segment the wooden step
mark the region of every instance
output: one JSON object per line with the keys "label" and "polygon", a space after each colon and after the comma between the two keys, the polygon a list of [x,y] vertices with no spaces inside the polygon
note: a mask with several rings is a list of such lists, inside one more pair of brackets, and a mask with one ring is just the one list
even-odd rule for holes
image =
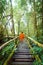
{"label": "wooden step", "polygon": [[33,55],[34,54],[30,53],[30,49],[29,49],[27,44],[23,42],[23,44],[20,43],[18,46],[18,47],[16,51],[13,55],[8,64],[9,65],[9,64],[12,65],[32,65],[32,64],[34,60]]}
{"label": "wooden step", "polygon": [[15,58],[17,59],[12,59],[12,61],[17,62],[33,62],[33,59],[31,58]]}
{"label": "wooden step", "polygon": [[[17,50],[19,51],[15,51],[15,53],[30,53],[29,51],[23,51],[19,50],[21,51]],[[33,53],[31,53],[31,54],[32,54]]]}
{"label": "wooden step", "polygon": [[26,50],[19,50],[14,53],[23,52],[30,53],[30,51]]}
{"label": "wooden step", "polygon": [[30,54],[30,50],[28,49],[19,49],[15,51],[18,52],[29,52]]}
{"label": "wooden step", "polygon": [[32,56],[30,55],[17,55],[13,56],[13,58],[32,58]]}
{"label": "wooden step", "polygon": [[12,62],[11,65],[32,65],[32,62]]}
{"label": "wooden step", "polygon": [[14,54],[23,55],[34,55],[32,53],[26,52],[19,52]]}

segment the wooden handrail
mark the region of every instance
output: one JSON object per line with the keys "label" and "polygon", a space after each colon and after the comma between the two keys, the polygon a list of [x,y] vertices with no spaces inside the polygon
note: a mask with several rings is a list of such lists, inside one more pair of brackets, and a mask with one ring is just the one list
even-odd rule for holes
{"label": "wooden handrail", "polygon": [[[41,63],[41,60],[38,55],[33,56],[35,57],[36,60],[38,60]],[[34,53],[34,51],[31,45],[30,45],[30,43],[28,42],[29,46],[31,50],[31,52]],[[28,40],[27,40],[28,41]]]}
{"label": "wooden handrail", "polygon": [[16,37],[12,39],[5,43],[0,46],[0,50],[4,47],[10,42],[16,39],[17,38],[19,37]]}
{"label": "wooden handrail", "polygon": [[6,59],[3,65],[8,65],[9,60],[10,60],[14,53],[16,49],[16,45],[15,45],[12,51],[8,57],[7,60]]}
{"label": "wooden handrail", "polygon": [[38,45],[38,46],[43,48],[43,44],[40,43],[30,37],[29,37],[25,36],[32,41],[33,43],[34,41],[34,44]]}

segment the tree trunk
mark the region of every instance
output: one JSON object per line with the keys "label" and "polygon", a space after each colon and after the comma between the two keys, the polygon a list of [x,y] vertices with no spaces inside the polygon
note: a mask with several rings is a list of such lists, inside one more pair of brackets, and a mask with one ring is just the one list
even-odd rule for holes
{"label": "tree trunk", "polygon": [[27,21],[27,25],[28,31],[28,37],[29,35],[29,21]]}
{"label": "tree trunk", "polygon": [[35,34],[35,35],[37,38],[38,40],[38,33],[37,24],[36,13],[36,9],[35,0],[34,0],[33,4],[34,8],[34,28],[35,32],[34,30]]}
{"label": "tree trunk", "polygon": [[43,0],[42,1],[42,36],[43,34]]}
{"label": "tree trunk", "polygon": [[18,34],[19,36],[20,28],[20,21],[18,21]]}
{"label": "tree trunk", "polygon": [[12,4],[12,0],[10,0],[11,4],[11,12],[12,24],[12,32],[15,37],[15,30],[14,25],[13,14]]}

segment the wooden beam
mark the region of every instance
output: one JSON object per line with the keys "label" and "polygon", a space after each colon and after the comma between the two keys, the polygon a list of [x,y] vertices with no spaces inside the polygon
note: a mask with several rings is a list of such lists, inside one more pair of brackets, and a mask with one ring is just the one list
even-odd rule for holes
{"label": "wooden beam", "polygon": [[4,47],[10,42],[16,39],[18,37],[16,37],[7,42],[0,46],[0,50]]}
{"label": "wooden beam", "polygon": [[3,65],[8,65],[9,60],[10,60],[14,53],[16,49],[16,45],[15,45],[11,53],[8,57],[7,60],[6,59]]}
{"label": "wooden beam", "polygon": [[[35,56],[34,54],[35,59],[41,63],[41,59],[39,57],[37,53]],[[35,52],[30,44],[28,40],[27,41],[29,46],[32,53],[36,53]]]}
{"label": "wooden beam", "polygon": [[34,44],[38,45],[38,46],[43,48],[43,44],[40,43],[30,37],[29,37],[25,36],[32,41],[33,43],[34,41]]}

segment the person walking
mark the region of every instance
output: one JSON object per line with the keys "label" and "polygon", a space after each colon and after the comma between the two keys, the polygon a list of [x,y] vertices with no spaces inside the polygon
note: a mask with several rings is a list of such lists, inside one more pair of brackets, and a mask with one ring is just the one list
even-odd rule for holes
{"label": "person walking", "polygon": [[25,35],[22,31],[19,35],[19,40],[22,41],[24,40],[25,36]]}

